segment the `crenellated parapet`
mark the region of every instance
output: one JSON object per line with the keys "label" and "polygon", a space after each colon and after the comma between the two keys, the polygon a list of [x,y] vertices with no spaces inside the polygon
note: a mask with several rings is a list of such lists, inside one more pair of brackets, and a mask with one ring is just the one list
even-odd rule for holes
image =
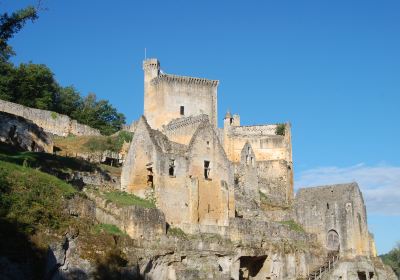
{"label": "crenellated parapet", "polygon": [[167,125],[163,127],[163,130],[166,131],[171,131],[179,129],[183,127],[191,126],[192,125],[196,125],[204,121],[208,121],[209,119],[207,115],[203,114],[201,115],[188,117],[186,118],[181,118],[173,120]]}
{"label": "crenellated parapet", "polygon": [[213,87],[217,87],[220,81],[216,80],[211,80],[203,78],[199,78],[186,76],[182,76],[169,74],[160,74],[158,77],[152,80],[152,84],[155,85],[159,84],[161,82],[173,82],[190,84],[197,85],[201,85]]}

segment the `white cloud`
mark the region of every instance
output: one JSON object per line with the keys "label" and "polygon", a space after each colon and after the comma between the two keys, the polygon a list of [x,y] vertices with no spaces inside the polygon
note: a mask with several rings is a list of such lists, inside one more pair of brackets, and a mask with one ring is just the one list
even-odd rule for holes
{"label": "white cloud", "polygon": [[357,182],[360,187],[363,194],[367,209],[370,214],[400,215],[400,167],[390,166],[386,165],[370,166],[359,164],[348,167],[321,167],[307,170],[299,173],[295,182],[295,188],[332,184],[353,182]]}

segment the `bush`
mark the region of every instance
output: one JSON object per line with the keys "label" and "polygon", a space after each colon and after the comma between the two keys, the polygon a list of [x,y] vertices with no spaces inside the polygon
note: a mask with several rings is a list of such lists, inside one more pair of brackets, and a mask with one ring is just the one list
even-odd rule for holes
{"label": "bush", "polygon": [[277,124],[276,129],[275,131],[276,135],[279,135],[284,136],[285,135],[285,131],[286,125],[284,124]]}
{"label": "bush", "polygon": [[187,235],[182,229],[173,227],[170,227],[167,232],[167,235],[174,236],[182,238],[186,238],[187,236]]}
{"label": "bush", "polygon": [[305,232],[302,226],[298,224],[293,220],[286,220],[288,221],[284,221],[278,222],[285,225],[288,225],[291,230],[299,232]]}

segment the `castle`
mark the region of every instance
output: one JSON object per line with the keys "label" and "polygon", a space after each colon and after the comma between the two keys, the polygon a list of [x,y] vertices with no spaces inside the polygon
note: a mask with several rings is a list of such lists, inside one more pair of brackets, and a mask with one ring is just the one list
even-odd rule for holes
{"label": "castle", "polygon": [[[166,74],[161,71],[158,59],[148,59],[143,62],[144,80],[144,114],[136,124],[135,133],[122,171],[121,182],[121,189],[143,198],[154,199],[157,203],[157,207],[163,211],[170,226],[178,227],[190,233],[201,232],[223,232],[223,227],[229,227],[230,221],[235,218],[270,220],[294,219],[308,231],[317,235],[320,241],[327,249],[340,250],[342,254],[351,256],[375,254],[373,240],[368,232],[365,205],[357,184],[352,184],[301,189],[294,200],[291,131],[290,123],[240,126],[240,115],[227,112],[224,118],[224,128],[217,128],[217,92],[219,81]],[[259,206],[261,197],[278,207],[269,211],[261,211]],[[291,205],[293,211],[276,211]]]}

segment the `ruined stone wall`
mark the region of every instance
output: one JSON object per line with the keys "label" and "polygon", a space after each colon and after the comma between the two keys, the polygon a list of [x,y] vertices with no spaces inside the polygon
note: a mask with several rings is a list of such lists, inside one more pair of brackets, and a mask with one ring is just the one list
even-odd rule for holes
{"label": "ruined stone wall", "polygon": [[19,116],[23,117],[33,122],[37,125],[43,128],[45,132],[60,136],[67,136],[71,134],[79,136],[88,135],[100,135],[99,130],[90,127],[86,125],[80,124],[76,121],[65,115],[59,114],[51,111],[36,109],[28,107],[18,104],[2,100],[0,100],[0,112],[5,112]]}
{"label": "ruined stone wall", "polygon": [[268,161],[263,161],[257,162],[257,168],[259,178],[258,182],[260,191],[264,193],[271,201],[275,203],[280,204],[284,202],[289,202],[293,196],[290,178],[291,178],[291,166],[284,160],[272,160]]}
{"label": "ruined stone wall", "polygon": [[[121,178],[121,189],[130,192],[143,198],[156,198],[157,206],[165,213],[167,222],[174,226],[186,223],[191,223],[209,225],[227,225],[229,217],[234,217],[233,178],[233,170],[225,154],[217,136],[208,121],[202,124],[195,134],[189,146],[184,145],[170,141],[165,135],[158,131],[151,129],[143,117],[139,122],[123,167]],[[210,161],[210,174],[208,179],[204,178],[204,160]],[[174,167],[171,175],[171,163]],[[148,182],[151,175],[152,183]]]}
{"label": "ruined stone wall", "polygon": [[[198,220],[200,224],[215,225],[228,225],[229,221],[229,217],[234,217],[234,213],[233,168],[231,164],[227,158],[222,146],[219,142],[218,136],[210,125],[204,125],[203,127],[199,127],[190,144],[188,152],[189,163],[188,176],[195,180],[194,187],[197,185],[197,192],[194,190],[194,197],[191,197],[191,202],[198,206]],[[208,178],[205,178],[205,161],[209,162],[209,167]]]}
{"label": "ruined stone wall", "polygon": [[356,182],[350,184],[335,185],[319,187],[300,189],[297,194],[295,200],[295,208],[297,220],[304,227],[306,231],[316,233],[322,245],[328,249],[332,249],[332,241],[333,239],[329,240],[328,235],[337,236],[338,243],[334,242],[335,246],[339,246],[341,255],[349,257],[362,256],[371,256],[370,244],[370,237],[367,226],[367,220],[366,211],[362,195]]}
{"label": "ruined stone wall", "polygon": [[275,160],[282,159],[292,163],[291,148],[290,124],[286,124],[286,131],[285,136],[276,135],[276,129],[277,125],[267,125],[245,126],[233,126],[225,124],[224,129],[224,147],[229,159],[234,162],[240,161],[240,154],[246,142],[250,143],[254,151],[258,161]]}
{"label": "ruined stone wall", "polygon": [[[160,72],[160,66],[158,60],[154,59],[150,59],[143,62],[144,76],[144,114],[150,125],[153,129],[161,129],[162,126],[168,124],[171,120],[179,118],[183,116],[194,116],[202,114],[208,115],[213,126],[217,128],[217,91],[218,81],[174,75],[164,74]],[[181,106],[185,108],[181,115]]]}
{"label": "ruined stone wall", "polygon": [[230,160],[234,162],[239,162],[241,158],[241,152],[246,143],[250,144],[254,152],[256,161],[258,162],[259,189],[275,201],[281,203],[287,203],[291,201],[293,197],[293,181],[292,150],[290,124],[285,124],[285,131],[284,135],[276,135],[276,131],[277,125],[238,126],[239,123],[238,118],[235,114],[237,120],[236,123],[230,120],[235,120],[228,115],[229,118],[224,120],[224,148]]}
{"label": "ruined stone wall", "polygon": [[199,125],[205,121],[209,121],[208,116],[203,114],[198,116],[188,117],[172,120],[169,124],[163,127],[163,133],[167,136],[169,140],[179,143],[187,145],[189,144],[191,140]]}

